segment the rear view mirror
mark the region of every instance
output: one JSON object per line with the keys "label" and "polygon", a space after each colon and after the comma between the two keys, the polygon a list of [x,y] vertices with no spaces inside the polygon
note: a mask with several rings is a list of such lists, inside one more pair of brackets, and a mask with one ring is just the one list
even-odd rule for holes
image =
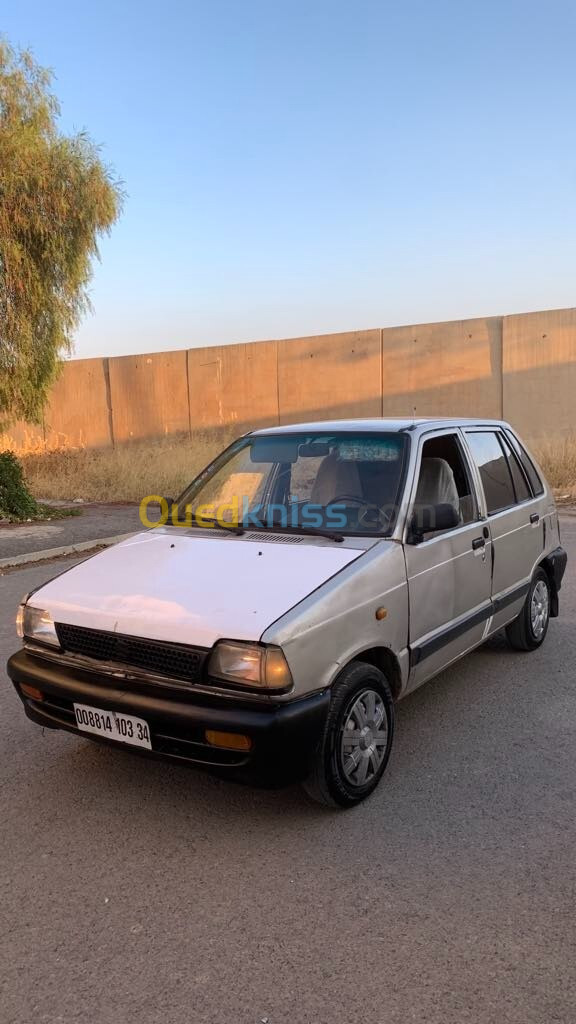
{"label": "rear view mirror", "polygon": [[252,463],[260,464],[265,463],[287,463],[292,464],[296,462],[298,458],[298,441],[290,437],[283,437],[259,438],[255,438],[251,446],[250,453],[250,458]]}
{"label": "rear view mirror", "polygon": [[311,442],[309,443],[302,443],[299,447],[299,457],[314,458],[330,455],[330,445],[326,442]]}
{"label": "rear view mirror", "polygon": [[426,505],[420,506],[414,510],[410,527],[410,537],[412,543],[417,543],[422,540],[424,534],[437,532],[452,529],[460,525],[460,514],[453,504],[441,503],[434,505]]}

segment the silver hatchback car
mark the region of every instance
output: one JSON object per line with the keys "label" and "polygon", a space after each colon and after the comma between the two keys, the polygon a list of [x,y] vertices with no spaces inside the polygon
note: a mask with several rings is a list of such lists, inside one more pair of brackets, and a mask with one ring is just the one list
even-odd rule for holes
{"label": "silver hatchback car", "polygon": [[346,808],[366,798],[381,781],[392,749],[395,702],[503,628],[513,648],[532,652],[544,642],[551,616],[558,615],[560,589],[566,563],[553,496],[533,458],[507,422],[479,420],[393,420],[379,419],[298,424],[252,432],[235,441],[188,486],[176,502],[161,498],[162,517],[148,529],[57,576],[23,600],[18,618],[24,648],[10,659],[8,669],[30,719],[39,724],[207,768],[230,777],[274,786],[298,779],[318,801]]}

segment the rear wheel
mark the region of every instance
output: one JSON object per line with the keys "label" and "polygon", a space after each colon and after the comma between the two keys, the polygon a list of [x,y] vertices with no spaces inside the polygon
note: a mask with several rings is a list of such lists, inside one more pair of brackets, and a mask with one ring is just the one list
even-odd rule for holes
{"label": "rear wheel", "polygon": [[532,651],[540,647],[544,640],[547,632],[550,618],[551,594],[550,584],[547,573],[540,567],[533,576],[524,606],[516,619],[506,627],[506,635],[510,646],[514,649],[524,651]]}
{"label": "rear wheel", "polygon": [[376,788],[384,772],[390,755],[394,726],[394,703],[386,678],[378,668],[359,662],[352,662],[341,674],[332,688],[331,702],[322,742],[317,752],[313,771],[303,785],[308,794],[317,802],[330,806],[351,807],[363,800]]}

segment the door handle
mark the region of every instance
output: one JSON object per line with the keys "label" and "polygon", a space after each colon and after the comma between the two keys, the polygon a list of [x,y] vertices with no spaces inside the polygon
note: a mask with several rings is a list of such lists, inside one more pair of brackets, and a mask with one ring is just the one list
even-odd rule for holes
{"label": "door handle", "polygon": [[540,521],[540,517],[538,513],[532,513],[530,516],[530,523],[532,524],[536,524]]}
{"label": "door handle", "polygon": [[478,550],[485,547],[485,541],[484,537],[477,537],[472,542],[472,550]]}

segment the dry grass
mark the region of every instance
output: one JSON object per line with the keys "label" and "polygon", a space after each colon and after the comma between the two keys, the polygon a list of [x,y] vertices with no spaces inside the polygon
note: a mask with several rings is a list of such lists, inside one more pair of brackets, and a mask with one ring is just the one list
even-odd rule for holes
{"label": "dry grass", "polygon": [[[107,450],[63,449],[52,451],[31,450],[21,456],[27,483],[35,497],[69,500],[79,497],[87,501],[139,501],[148,494],[176,496],[201,468],[238,434],[233,428],[194,433],[193,437],[172,437],[166,440],[134,443]],[[576,499],[576,437],[543,443],[535,451],[550,483],[558,495]]]}
{"label": "dry grass", "polygon": [[535,453],[550,484],[559,496],[568,496],[576,500],[576,437],[570,437],[556,441],[548,441],[537,447]]}
{"label": "dry grass", "polygon": [[237,431],[216,430],[209,432],[198,432],[191,438],[187,436],[163,440],[128,444],[114,449],[94,450],[86,448],[28,452],[21,457],[26,481],[32,493],[40,498],[67,500],[81,498],[87,501],[139,501],[150,493],[173,497],[180,493],[195,475],[237,435]]}

